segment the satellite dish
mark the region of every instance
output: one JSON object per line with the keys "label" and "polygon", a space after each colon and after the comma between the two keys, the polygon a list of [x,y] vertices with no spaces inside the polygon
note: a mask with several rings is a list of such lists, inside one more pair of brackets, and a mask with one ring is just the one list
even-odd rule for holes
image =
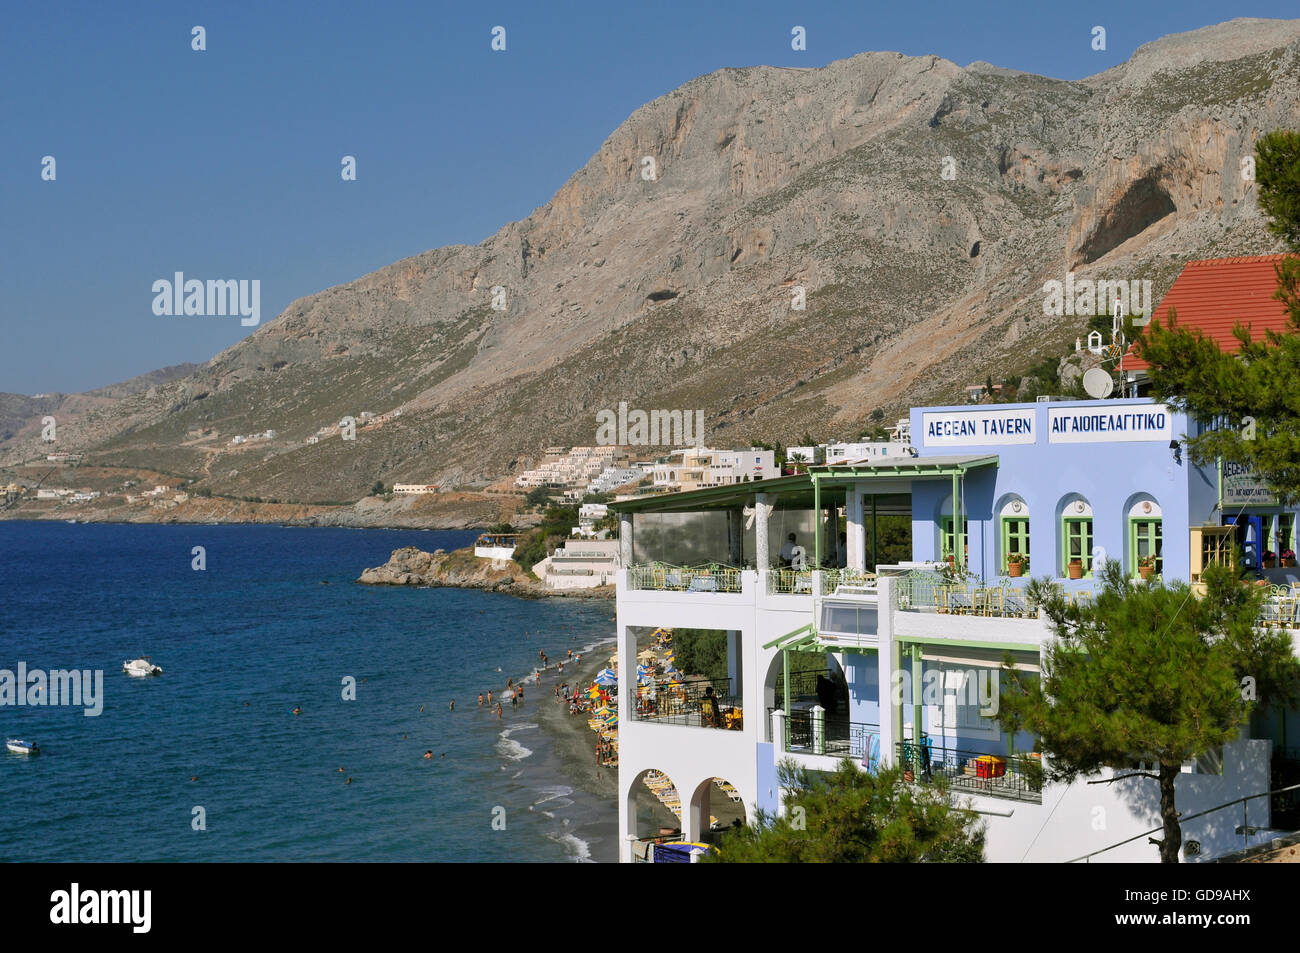
{"label": "satellite dish", "polygon": [[1114,388],[1114,383],[1109,372],[1099,367],[1094,367],[1084,373],[1082,382],[1085,390],[1092,398],[1103,399],[1109,396]]}

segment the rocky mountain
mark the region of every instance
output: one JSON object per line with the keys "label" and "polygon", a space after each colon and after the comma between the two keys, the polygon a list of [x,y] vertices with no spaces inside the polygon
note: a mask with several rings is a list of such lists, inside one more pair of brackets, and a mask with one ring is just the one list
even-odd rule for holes
{"label": "rocky mountain", "polygon": [[[1243,166],[1261,132],[1300,125],[1300,21],[1238,20],[1149,43],[1122,65],[1076,83],[975,63],[963,68],[939,57],[870,52],[817,69],[729,68],[698,78],[636,110],[547,204],[478,245],[438,248],[292,303],[283,314],[191,374],[81,409],[61,424],[60,441],[94,460],[197,476],[215,493],[320,502],[356,500],[377,480],[466,485],[512,472],[548,444],[596,443],[596,413],[618,407],[705,410],[706,441],[717,444],[858,434],[878,407],[891,419],[912,403],[957,400],[962,385],[1022,370],[1073,343],[1085,319],[1044,315],[1043,284],[1073,269],[1079,278],[1150,279],[1159,298],[1188,258],[1273,252]],[[355,440],[307,438],[344,415],[403,413],[357,432]],[[12,463],[38,450],[30,424],[0,440],[0,463]],[[227,437],[269,430],[276,438],[231,448]]]}

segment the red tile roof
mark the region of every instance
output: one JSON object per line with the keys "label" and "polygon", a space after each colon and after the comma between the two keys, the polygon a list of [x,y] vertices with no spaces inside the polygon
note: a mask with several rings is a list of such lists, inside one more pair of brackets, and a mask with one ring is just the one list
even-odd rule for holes
{"label": "red tile roof", "polygon": [[[1274,266],[1287,255],[1274,255],[1197,260],[1188,262],[1152,315],[1168,328],[1168,313],[1171,308],[1176,310],[1177,326],[1185,328],[1196,328],[1226,351],[1236,351],[1241,346],[1232,333],[1236,323],[1246,324],[1253,338],[1261,338],[1266,330],[1285,331],[1289,329],[1287,310],[1282,302],[1272,297],[1278,285]],[[1150,365],[1136,356],[1131,346],[1123,359],[1123,370],[1146,370]]]}

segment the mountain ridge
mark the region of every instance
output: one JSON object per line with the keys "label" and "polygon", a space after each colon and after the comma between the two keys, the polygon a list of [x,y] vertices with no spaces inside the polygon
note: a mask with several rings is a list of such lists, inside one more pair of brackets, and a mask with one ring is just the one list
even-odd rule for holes
{"label": "mountain ridge", "polygon": [[[697,77],[634,110],[546,203],[477,244],[429,249],[344,284],[296,299],[275,319],[182,378],[79,409],[60,425],[60,441],[100,462],[156,466],[193,476],[217,492],[307,501],[358,498],[376,479],[470,486],[516,470],[546,444],[595,442],[595,412],[618,405],[706,410],[709,438],[721,443],[856,434],[876,409],[895,414],[911,403],[954,400],[963,384],[992,372],[1013,373],[1072,342],[1082,324],[1042,315],[1042,284],[1065,273],[1150,280],[1162,294],[1187,258],[1276,251],[1238,168],[1263,130],[1300,126],[1300,22],[1241,19],[1145,43],[1127,62],[1074,82],[974,62],[964,68],[940,57],[871,51],[815,69],[727,68]],[[403,411],[352,441],[305,439],[344,415]],[[0,464],[11,465],[40,451],[29,422],[0,443]],[[230,449],[226,437],[270,429],[280,436],[265,447]],[[209,428],[220,437],[193,445],[192,432]],[[492,307],[495,287],[505,288],[505,310]],[[806,311],[791,308],[798,287],[805,289]]]}

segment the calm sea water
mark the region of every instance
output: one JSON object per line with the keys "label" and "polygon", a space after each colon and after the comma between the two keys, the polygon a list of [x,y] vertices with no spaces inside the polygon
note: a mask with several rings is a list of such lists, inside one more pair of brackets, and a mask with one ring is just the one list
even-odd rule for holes
{"label": "calm sea water", "polygon": [[[470,543],[474,533],[287,528],[256,526],[149,526],[0,522],[0,669],[103,669],[103,714],[86,718],[80,708],[0,706],[0,734],[36,742],[44,752],[34,759],[0,752],[0,860],[67,861],[395,860],[522,861],[581,859],[588,854],[589,803],[569,788],[525,706],[499,720],[476,705],[475,695],[529,671],[540,647],[550,655],[612,640],[612,607],[603,603],[525,600],[474,591],[365,587],[353,583],[363,568],[380,564],[400,545],[452,548]],[[121,672],[123,660],[145,654],[165,670],[158,678],[134,679]],[[190,568],[195,545],[206,549],[206,571]],[[342,699],[346,676],[356,679],[356,700]],[[196,808],[202,808],[207,830],[196,831]]]}

